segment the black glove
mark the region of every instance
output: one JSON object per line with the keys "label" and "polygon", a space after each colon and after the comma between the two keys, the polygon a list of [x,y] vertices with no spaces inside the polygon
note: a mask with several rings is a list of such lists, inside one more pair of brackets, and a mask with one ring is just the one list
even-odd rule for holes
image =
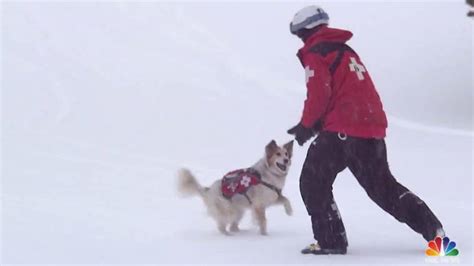
{"label": "black glove", "polygon": [[316,134],[312,128],[307,128],[300,123],[298,123],[298,124],[287,131],[287,133],[295,136],[295,139],[301,147],[306,141],[307,141],[313,137]]}

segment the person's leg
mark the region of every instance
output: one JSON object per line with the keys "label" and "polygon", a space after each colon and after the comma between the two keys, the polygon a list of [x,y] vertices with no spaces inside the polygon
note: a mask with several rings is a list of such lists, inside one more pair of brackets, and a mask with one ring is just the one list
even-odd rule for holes
{"label": "person's leg", "polygon": [[385,140],[353,138],[348,138],[349,155],[348,160],[348,164],[351,171],[373,201],[379,206],[399,221],[405,223],[415,231],[421,234],[428,241],[432,240],[436,235],[438,229],[442,229],[441,223],[425,203],[413,193],[396,181],[389,169],[387,158]]}
{"label": "person's leg", "polygon": [[314,237],[322,248],[335,249],[343,249],[347,248],[348,244],[345,228],[340,214],[336,203],[331,192],[331,199],[328,204],[326,204],[324,211],[315,213],[311,217],[312,226]]}
{"label": "person's leg", "polygon": [[346,168],[346,163],[343,144],[335,133],[322,132],[310,147],[304,164],[300,178],[300,191],[308,213],[311,217],[313,233],[315,239],[322,248],[332,249],[337,248],[341,248],[345,249],[347,246],[347,241],[344,226],[333,197],[332,188],[333,183],[337,174]]}

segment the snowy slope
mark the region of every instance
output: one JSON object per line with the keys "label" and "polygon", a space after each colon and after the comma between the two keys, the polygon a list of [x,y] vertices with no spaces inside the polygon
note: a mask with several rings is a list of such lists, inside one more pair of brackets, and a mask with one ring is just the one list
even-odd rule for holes
{"label": "snowy slope", "polygon": [[[288,33],[288,20],[303,3],[197,3],[193,4],[137,3],[2,3],[2,202],[1,263],[186,263],[353,264],[430,264],[424,254],[426,244],[423,239],[378,209],[368,198],[349,172],[341,173],[335,184],[335,195],[345,222],[350,244],[349,255],[324,257],[301,256],[299,250],[311,241],[310,223],[299,196],[298,177],[307,147],[297,148],[285,191],[294,204],[295,216],[288,217],[277,207],[269,211],[269,236],[261,237],[249,219],[244,220],[241,234],[230,237],[220,235],[198,199],[180,199],[175,192],[175,171],[182,166],[192,168],[203,184],[209,184],[229,170],[250,165],[263,154],[263,147],[272,137],[282,143],[290,138],[284,132],[297,121],[305,95],[303,73],[294,54],[300,43]],[[392,171],[399,180],[425,200],[439,217],[449,234],[457,243],[461,254],[454,262],[472,264],[472,22],[464,17],[465,9],[461,4],[365,4],[328,3],[325,7],[334,19],[334,26],[346,27],[356,33],[351,45],[358,50],[377,84],[390,117],[387,141]],[[450,38],[438,37],[448,31]]]}

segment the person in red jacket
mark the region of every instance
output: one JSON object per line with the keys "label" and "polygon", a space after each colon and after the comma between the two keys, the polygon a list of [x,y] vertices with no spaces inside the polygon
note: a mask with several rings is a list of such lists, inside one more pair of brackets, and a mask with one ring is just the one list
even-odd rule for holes
{"label": "person in red jacket", "polygon": [[294,136],[300,146],[317,134],[316,140],[310,145],[300,177],[300,191],[308,213],[311,217],[314,238],[317,242],[303,249],[303,254],[346,254],[348,245],[344,226],[332,193],[333,183],[338,173],[348,167],[360,184],[375,203],[399,221],[406,224],[429,241],[438,236],[444,236],[442,224],[423,201],[394,178],[389,169],[385,141],[387,121],[381,100],[366,68],[355,51],[345,43],[352,37],[352,32],[328,27],[329,17],[322,8],[315,6],[308,6],[297,12],[290,25],[291,33],[297,36],[304,42],[304,46],[298,51],[297,55],[305,71],[307,91],[302,117],[299,123],[287,131]]}

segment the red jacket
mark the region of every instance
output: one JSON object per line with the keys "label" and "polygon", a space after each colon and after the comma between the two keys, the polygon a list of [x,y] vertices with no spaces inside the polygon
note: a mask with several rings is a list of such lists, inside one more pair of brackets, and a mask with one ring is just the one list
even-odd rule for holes
{"label": "red jacket", "polygon": [[[304,126],[310,128],[318,121],[322,123],[322,130],[343,133],[349,136],[367,138],[384,138],[387,125],[387,119],[380,98],[370,77],[357,54],[344,43],[352,37],[352,32],[324,26],[307,39],[303,47],[298,52],[298,56],[305,70],[306,75],[307,97],[305,101],[303,113],[301,121]],[[314,48],[322,43],[332,45],[336,50]]]}

